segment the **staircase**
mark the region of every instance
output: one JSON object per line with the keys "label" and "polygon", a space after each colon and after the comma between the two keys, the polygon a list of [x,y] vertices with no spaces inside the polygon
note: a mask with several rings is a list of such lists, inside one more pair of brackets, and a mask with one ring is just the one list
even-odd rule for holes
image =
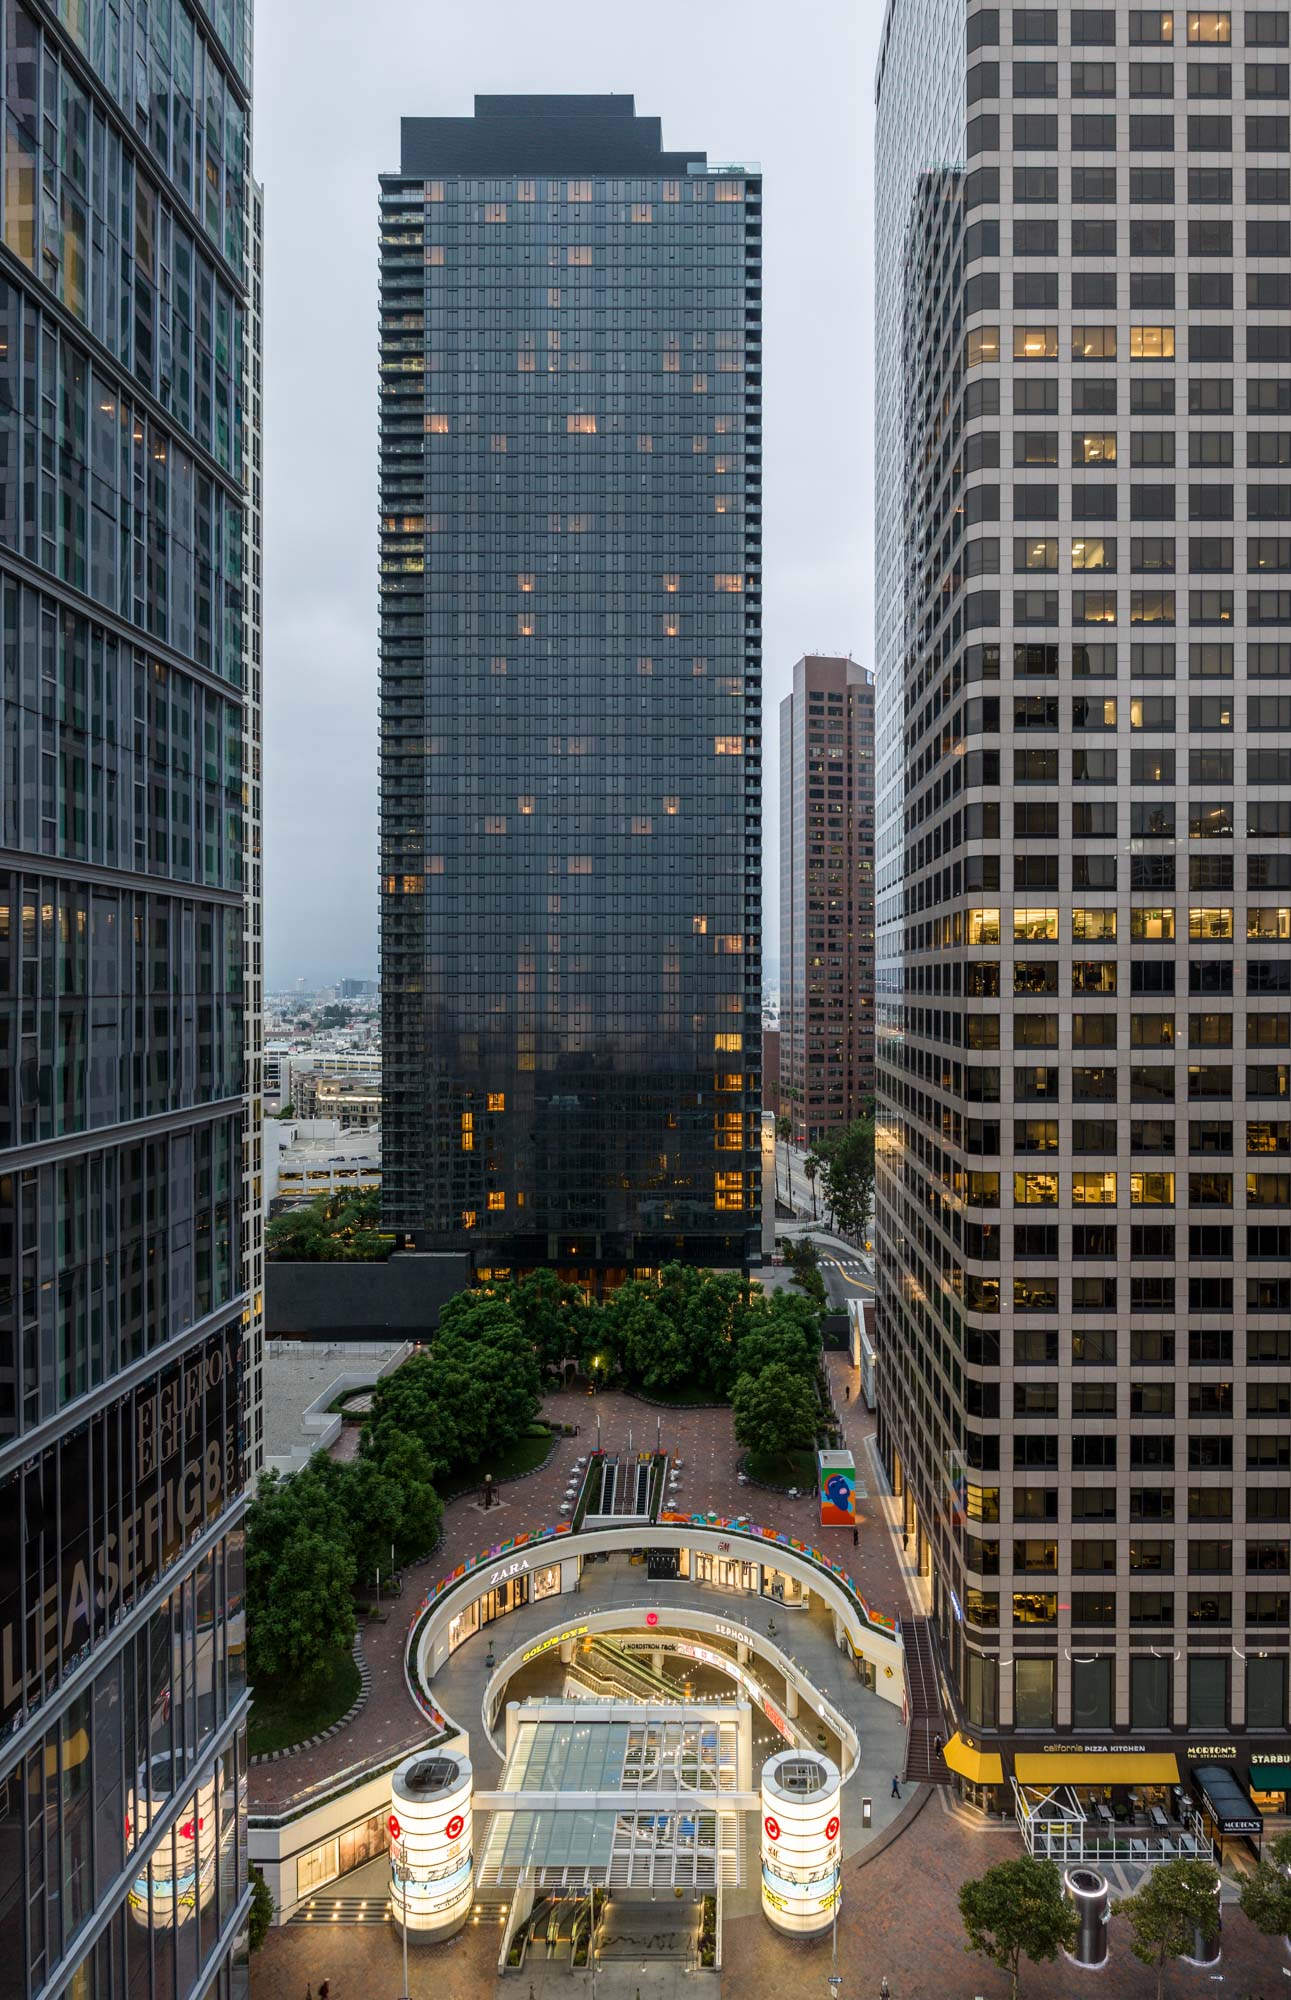
{"label": "staircase", "polygon": [[341,1895],[333,1896],[324,1892],[313,1897],[290,1917],[289,1923],[293,1925],[334,1923],[351,1924],[385,1924],[389,1916],[389,1897],[385,1896],[363,1898]]}
{"label": "staircase", "polygon": [[907,1783],[950,1783],[950,1774],[939,1753],[934,1754],[933,1745],[935,1737],[945,1741],[946,1727],[942,1715],[932,1633],[928,1619],[903,1619],[902,1624],[910,1717],[904,1776]]}

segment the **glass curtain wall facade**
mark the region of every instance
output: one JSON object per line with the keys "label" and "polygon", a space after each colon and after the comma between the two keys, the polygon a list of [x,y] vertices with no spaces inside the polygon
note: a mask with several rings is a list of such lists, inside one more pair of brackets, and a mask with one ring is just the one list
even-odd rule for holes
{"label": "glass curtain wall facade", "polygon": [[874,685],[872,675],[849,658],[805,656],[793,668],[792,690],[780,705],[781,1106],[793,1123],[793,1144],[806,1148],[862,1115],[874,1089]]}
{"label": "glass curtain wall facade", "polygon": [[635,116],[631,98],[476,98],[474,118],[404,120],[401,171],[381,179],[381,537],[383,1197],[387,1223],[422,1249],[471,1251],[478,1271],[551,1264],[607,1283],[674,1258],[730,1266],[758,1256],[760,1201],[761,186],[755,170],[710,168],[701,153],[662,151],[658,120]]}
{"label": "glass curtain wall facade", "polygon": [[0,1995],[173,2000],[245,1992],[237,1940],[245,1922],[243,1482],[244,769],[243,396],[251,23],[245,6],[8,0],[0,17],[4,169],[0,184],[0,1393]]}
{"label": "glass curtain wall facade", "polygon": [[964,1723],[977,1732],[1287,1732],[1291,1501],[1291,439],[1291,189],[1288,185],[1288,17],[1285,9],[995,8],[890,0],[878,86],[879,536],[879,1296],[882,1447],[904,1501]]}

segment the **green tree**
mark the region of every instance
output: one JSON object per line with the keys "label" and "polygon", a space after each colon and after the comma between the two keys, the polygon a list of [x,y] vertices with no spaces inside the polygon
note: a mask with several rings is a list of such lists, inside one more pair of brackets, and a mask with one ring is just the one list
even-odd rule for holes
{"label": "green tree", "polygon": [[266,1229],[267,1254],[276,1261],[381,1261],[390,1255],[394,1238],[380,1229],[380,1190],[373,1188],[322,1197],[273,1218]]}
{"label": "green tree", "polygon": [[383,1458],[394,1435],[411,1436],[421,1445],[437,1476],[466,1456],[459,1413],[448,1396],[441,1394],[443,1371],[438,1367],[434,1351],[424,1351],[413,1356],[376,1385],[368,1424],[364,1432],[364,1449],[370,1445],[378,1459]]}
{"label": "green tree", "polygon": [[462,1293],[441,1310],[440,1327],[432,1355],[436,1374],[445,1376],[440,1393],[457,1398],[469,1432],[463,1457],[473,1463],[481,1454],[505,1450],[523,1434],[538,1407],[541,1394],[541,1373],[533,1346],[507,1301],[479,1293]]}
{"label": "green tree", "polygon": [[788,1114],[780,1113],[775,1120],[775,1130],[777,1169],[777,1194],[779,1190],[779,1166],[781,1154],[780,1148],[784,1147],[786,1168],[788,1164],[788,1147],[792,1137],[792,1121]]}
{"label": "green tree", "polygon": [[352,1644],[355,1631],[353,1592],[355,1569],[348,1524],[332,1475],[320,1476],[310,1465],[288,1479],[266,1474],[247,1513],[246,1588],[248,1640],[252,1675],[281,1680],[289,1675],[306,1685],[322,1677],[337,1651]]}
{"label": "green tree", "polygon": [[249,1870],[249,1879],[252,1891],[252,1897],[248,1920],[248,1951],[254,1954],[262,1947],[275,1914],[275,1904],[271,1893],[260,1870],[252,1865]]}
{"label": "green tree", "polygon": [[394,1537],[397,1562],[415,1561],[427,1555],[438,1543],[442,1529],[443,1503],[434,1485],[436,1469],[419,1440],[411,1435],[395,1435],[389,1442],[380,1466],[384,1476],[398,1487],[401,1498],[401,1512],[398,1530]]}
{"label": "green tree", "polygon": [[544,1266],[498,1290],[532,1344],[542,1370],[556,1370],[567,1357],[579,1357],[586,1339],[584,1321],[599,1319],[599,1308],[588,1306],[578,1286],[562,1281],[556,1272]]}
{"label": "green tree", "polygon": [[1193,1859],[1177,1859],[1153,1868],[1136,1894],[1115,1903],[1115,1913],[1126,1916],[1131,1930],[1131,1949],[1141,1962],[1157,1971],[1157,2000],[1163,1995],[1166,1965],[1170,1959],[1191,1954],[1198,1931],[1211,1943],[1219,1930],[1218,1872],[1211,1864]]}
{"label": "green tree", "polygon": [[1240,1907],[1253,1926],[1266,1936],[1291,1937],[1291,1833],[1284,1833],[1271,1843],[1267,1854],[1243,1882],[1240,1897]]}
{"label": "green tree", "polygon": [[755,1375],[743,1375],[736,1381],[733,1398],[735,1439],[758,1457],[777,1459],[795,1449],[808,1449],[815,1440],[818,1407],[812,1385],[783,1363],[774,1363]]}
{"label": "green tree", "polygon": [[1055,1960],[1059,1950],[1074,1944],[1077,1926],[1074,1910],[1064,1895],[1060,1871],[1054,1863],[1026,1856],[994,1865],[982,1877],[962,1883],[957,1901],[967,1938],[966,1949],[984,1955],[1011,1977],[1011,1992],[1016,2000],[1020,1965],[1024,1957],[1037,1963]]}
{"label": "green tree", "polygon": [[808,1153],[804,1161],[804,1172],[811,1190],[813,1209],[812,1221],[818,1221],[818,1213],[816,1191],[816,1183],[822,1168],[822,1162],[817,1152],[814,1150]]}
{"label": "green tree", "polygon": [[823,1186],[827,1201],[837,1224],[844,1232],[862,1243],[866,1241],[873,1209],[875,1169],[875,1125],[872,1117],[862,1117],[835,1132],[819,1148],[823,1161]]}

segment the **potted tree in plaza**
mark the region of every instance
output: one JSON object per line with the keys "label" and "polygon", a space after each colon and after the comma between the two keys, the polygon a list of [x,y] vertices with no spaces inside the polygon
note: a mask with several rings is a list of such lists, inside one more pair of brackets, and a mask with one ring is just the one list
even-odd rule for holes
{"label": "potted tree in plaza", "polygon": [[1291,1948],[1291,1832],[1279,1835],[1270,1845],[1269,1852],[1243,1882],[1239,1900],[1244,1916],[1264,1935],[1272,1937],[1282,1936]]}
{"label": "potted tree in plaza", "polygon": [[964,1883],[959,1890],[959,1907],[967,1938],[966,1949],[985,1955],[1010,1977],[1013,2000],[1018,1996],[1020,1963],[1024,1957],[1036,1962],[1054,1961],[1061,1949],[1068,1949],[1075,1943],[1077,1922],[1073,1907],[1064,1894],[1060,1871],[1054,1863],[1023,1856],[990,1867],[982,1877]]}
{"label": "potted tree in plaza", "polygon": [[1212,1864],[1193,1859],[1182,1858],[1153,1867],[1139,1891],[1114,1905],[1115,1913],[1126,1916],[1131,1927],[1131,1949],[1141,1962],[1157,1971],[1157,2000],[1162,1998],[1167,1961],[1191,1954],[1198,1934],[1211,1944],[1219,1928],[1218,1871]]}

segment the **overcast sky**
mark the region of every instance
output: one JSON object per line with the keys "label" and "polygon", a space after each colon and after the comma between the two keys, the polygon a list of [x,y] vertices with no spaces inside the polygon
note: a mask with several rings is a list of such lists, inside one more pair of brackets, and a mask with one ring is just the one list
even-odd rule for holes
{"label": "overcast sky", "polygon": [[804,651],[847,652],[872,665],[871,300],[873,73],[883,7],[874,0],[658,0],[639,6],[606,0],[257,0],[255,167],[266,188],[265,567],[265,941],[269,986],[376,973],[377,339],[377,175],[398,168],[401,115],[469,115],[475,92],[617,92],[634,94],[638,112],[662,117],[664,146],[704,148],[712,159],[760,160],[764,170],[764,599],[766,963],[776,964],[778,709],[793,661]]}

